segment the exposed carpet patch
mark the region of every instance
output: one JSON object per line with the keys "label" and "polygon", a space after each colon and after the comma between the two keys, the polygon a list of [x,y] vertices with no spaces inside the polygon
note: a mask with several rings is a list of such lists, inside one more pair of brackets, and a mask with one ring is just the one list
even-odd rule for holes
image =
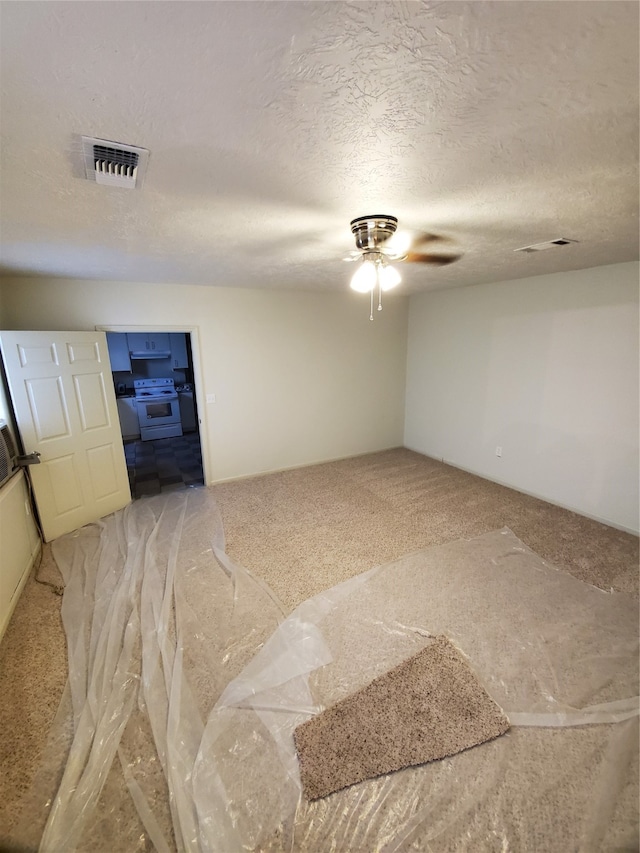
{"label": "exposed carpet patch", "polygon": [[433,643],[357,692],[299,726],[294,734],[304,792],[309,800],[318,799],[353,784],[404,768],[444,758],[498,737],[509,729],[509,720],[484,689],[464,658],[445,636],[438,636]]}

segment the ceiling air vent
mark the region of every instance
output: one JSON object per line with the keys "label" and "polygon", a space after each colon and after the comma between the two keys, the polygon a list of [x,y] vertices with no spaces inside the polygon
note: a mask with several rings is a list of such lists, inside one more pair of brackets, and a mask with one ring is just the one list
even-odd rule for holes
{"label": "ceiling air vent", "polygon": [[563,238],[558,238],[553,240],[530,245],[513,250],[513,251],[518,252],[530,253],[547,250],[555,247],[568,245],[579,241]]}
{"label": "ceiling air vent", "polygon": [[94,180],[99,184],[131,189],[141,185],[143,175],[149,155],[149,150],[112,141],[82,136],[82,141],[86,175],[87,179]]}

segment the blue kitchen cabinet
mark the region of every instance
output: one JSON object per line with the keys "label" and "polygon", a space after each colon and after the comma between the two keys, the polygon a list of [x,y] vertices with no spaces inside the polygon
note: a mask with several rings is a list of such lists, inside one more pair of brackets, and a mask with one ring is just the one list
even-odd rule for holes
{"label": "blue kitchen cabinet", "polygon": [[185,333],[169,333],[171,356],[171,365],[173,369],[183,369],[189,367],[188,363],[187,342]]}
{"label": "blue kitchen cabinet", "polygon": [[153,332],[139,332],[135,333],[127,333],[128,348],[132,358],[158,358],[170,356],[170,346],[169,333]]}
{"label": "blue kitchen cabinet", "polygon": [[128,344],[127,335],[123,333],[113,332],[107,332],[106,334],[110,363],[112,372],[124,371],[131,372],[132,370]]}
{"label": "blue kitchen cabinet", "polygon": [[123,439],[139,439],[141,435],[136,401],[134,397],[121,397],[117,399],[118,414],[120,422],[121,432]]}

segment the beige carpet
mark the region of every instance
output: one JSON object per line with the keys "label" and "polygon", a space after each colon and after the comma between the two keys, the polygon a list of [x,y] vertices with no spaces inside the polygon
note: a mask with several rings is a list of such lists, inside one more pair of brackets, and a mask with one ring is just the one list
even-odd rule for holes
{"label": "beige carpet", "polygon": [[[222,511],[229,555],[265,580],[289,610],[303,600],[362,571],[420,549],[461,538],[470,537],[507,526],[539,555],[588,583],[638,596],[638,541],[636,537],[473,476],[407,450],[397,449],[332,463],[223,484],[212,488]],[[22,794],[29,789],[66,681],[65,641],[59,620],[61,598],[31,579],[25,588],[0,649],[0,848],[20,850],[20,841],[12,835]],[[60,581],[46,554],[41,575],[54,581]]]}
{"label": "beige carpet", "polygon": [[444,758],[498,737],[509,729],[509,721],[484,689],[464,658],[445,636],[439,636],[432,644],[361,689],[299,726],[294,733],[303,789],[308,800],[315,800],[359,782],[408,767]]}
{"label": "beige carpet", "polygon": [[[237,830],[238,837],[221,849],[308,853],[315,850],[455,853],[496,850],[556,852],[637,849],[638,783],[637,718],[625,718],[637,708],[638,684],[638,603],[623,593],[606,594],[547,564],[506,529],[418,551],[353,578],[304,602],[284,621],[238,679],[227,686],[223,700],[212,715],[198,776],[202,819],[222,834]],[[506,735],[455,755],[361,782],[313,802],[299,796],[293,734],[298,725],[350,695],[425,647],[431,636],[444,633],[462,651],[491,697],[503,708],[513,727]],[[210,807],[215,791],[225,791],[229,817]],[[626,716],[618,722],[590,725],[597,714],[620,711]]]}

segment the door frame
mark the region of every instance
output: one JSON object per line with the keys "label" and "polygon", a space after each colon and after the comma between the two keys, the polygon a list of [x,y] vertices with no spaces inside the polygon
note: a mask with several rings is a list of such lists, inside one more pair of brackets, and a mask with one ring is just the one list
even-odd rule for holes
{"label": "door frame", "polygon": [[209,446],[209,432],[207,420],[207,408],[204,404],[205,398],[201,365],[199,327],[182,324],[163,325],[157,324],[148,325],[137,323],[128,325],[116,324],[102,324],[94,326],[97,331],[131,333],[138,331],[143,332],[172,332],[189,334],[194,378],[194,386],[199,433],[202,456],[203,471],[205,487],[213,483]]}

